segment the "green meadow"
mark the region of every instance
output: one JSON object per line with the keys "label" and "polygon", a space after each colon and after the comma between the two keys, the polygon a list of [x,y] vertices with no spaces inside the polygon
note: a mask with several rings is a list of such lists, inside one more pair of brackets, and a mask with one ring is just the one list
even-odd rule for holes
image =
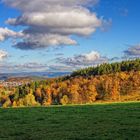
{"label": "green meadow", "polygon": [[100,140],[140,140],[140,102],[132,102],[130,103],[116,103],[102,104],[86,105],[64,106],[41,107],[35,108],[14,108],[0,109],[0,140],[95,140],[93,139]]}

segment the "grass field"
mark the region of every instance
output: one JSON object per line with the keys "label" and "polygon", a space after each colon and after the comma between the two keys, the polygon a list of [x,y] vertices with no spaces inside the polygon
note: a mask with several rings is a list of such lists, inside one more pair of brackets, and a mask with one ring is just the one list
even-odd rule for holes
{"label": "grass field", "polygon": [[85,105],[54,107],[30,108],[0,109],[0,140],[95,140],[93,139],[102,140],[140,140],[140,103],[115,103],[113,104],[105,104]]}

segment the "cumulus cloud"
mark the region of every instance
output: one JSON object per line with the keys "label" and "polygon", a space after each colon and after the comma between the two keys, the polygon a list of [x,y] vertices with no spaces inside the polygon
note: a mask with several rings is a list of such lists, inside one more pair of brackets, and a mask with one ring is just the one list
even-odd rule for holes
{"label": "cumulus cloud", "polygon": [[136,44],[138,45],[133,45],[128,48],[128,49],[124,51],[125,56],[128,57],[134,57],[135,58],[140,57],[140,44]]}
{"label": "cumulus cloud", "polygon": [[18,37],[22,37],[23,36],[22,32],[15,32],[7,28],[1,28],[0,26],[0,41],[4,41],[6,39],[10,37],[17,38]]}
{"label": "cumulus cloud", "polygon": [[22,49],[29,49],[44,48],[50,46],[72,45],[76,45],[77,41],[71,38],[73,37],[70,37],[74,35],[79,36],[88,36],[95,32],[98,28],[102,26],[102,19],[98,17],[96,13],[90,11],[87,7],[90,3],[90,5],[94,5],[99,2],[97,1],[99,0],[77,0],[79,1],[73,0],[33,0],[3,0],[6,4],[12,7],[20,10],[22,14],[19,17],[15,18],[9,18],[6,22],[11,25],[16,26],[20,25],[25,27],[26,28],[23,32],[24,34],[23,41],[16,44],[15,47]]}
{"label": "cumulus cloud", "polygon": [[[98,0],[77,0],[79,1],[73,0],[33,0],[35,1],[29,0],[19,0],[21,1],[17,0],[2,0],[2,1],[11,6],[19,9],[22,11],[31,11],[29,12],[36,11],[42,11],[40,10],[44,11],[46,8],[46,7],[55,6],[57,7],[58,5],[65,6],[77,6],[86,5],[90,3],[91,6],[91,4],[94,5],[96,4],[100,1]],[[44,6],[45,4],[45,8]]]}
{"label": "cumulus cloud", "polygon": [[94,51],[91,52],[86,54],[84,54],[76,55],[72,57],[66,58],[61,57],[56,59],[56,61],[62,64],[64,64],[68,66],[71,66],[77,68],[85,67],[86,65],[86,67],[89,66],[93,66],[103,63],[108,62],[108,58],[106,57],[101,56],[98,52]]}
{"label": "cumulus cloud", "polygon": [[18,42],[17,45],[16,43],[14,47],[24,50],[36,49],[40,48],[44,48],[50,46],[66,45],[76,45],[76,41],[71,39],[72,38],[66,37],[68,36],[64,36],[53,34],[44,34],[46,35],[41,34],[35,35],[37,34],[33,35],[35,34],[31,35],[28,35],[30,36],[24,38],[23,42]]}
{"label": "cumulus cloud", "polygon": [[3,59],[8,57],[8,53],[5,51],[4,50],[0,50],[0,61],[4,60]]}

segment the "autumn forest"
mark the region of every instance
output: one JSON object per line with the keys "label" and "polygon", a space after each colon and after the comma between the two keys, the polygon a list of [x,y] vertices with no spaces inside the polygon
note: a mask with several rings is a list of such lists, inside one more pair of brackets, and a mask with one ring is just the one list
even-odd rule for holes
{"label": "autumn forest", "polygon": [[140,59],[135,59],[137,60],[132,60],[120,62],[109,64],[103,64],[99,66],[95,67],[91,67],[75,71],[70,75],[62,77],[31,82],[27,84],[20,86],[8,88],[1,87],[0,92],[0,103],[2,107],[12,107],[35,106],[42,106],[55,105],[78,104],[83,104],[99,102],[103,102],[124,101],[136,101],[140,100]]}

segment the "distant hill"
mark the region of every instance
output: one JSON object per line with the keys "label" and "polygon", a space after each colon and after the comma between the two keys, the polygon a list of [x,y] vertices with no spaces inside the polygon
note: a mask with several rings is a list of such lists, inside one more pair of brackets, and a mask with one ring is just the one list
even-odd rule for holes
{"label": "distant hill", "polygon": [[24,72],[20,73],[0,73],[0,80],[6,80],[10,78],[14,78],[18,77],[22,78],[20,77],[25,77],[36,78],[34,77],[38,78],[36,77],[40,78],[38,77],[43,78],[51,78],[63,76],[68,75],[71,73],[69,72]]}

